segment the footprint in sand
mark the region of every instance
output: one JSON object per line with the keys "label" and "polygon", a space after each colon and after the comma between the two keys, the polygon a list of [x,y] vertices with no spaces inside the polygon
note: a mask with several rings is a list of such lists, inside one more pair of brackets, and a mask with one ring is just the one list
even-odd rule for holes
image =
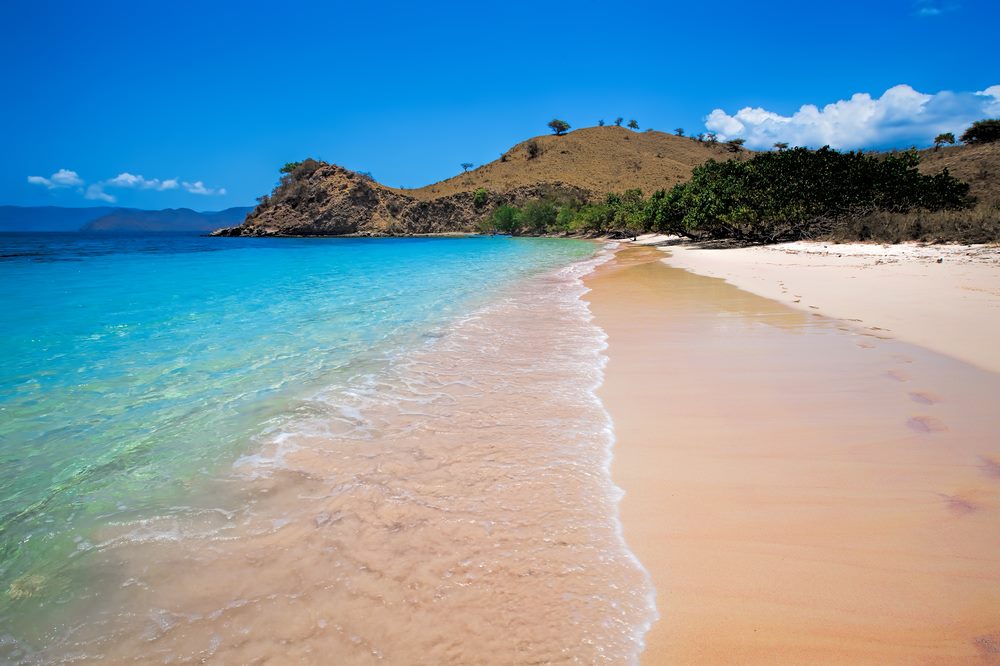
{"label": "footprint in sand", "polygon": [[943,400],[935,394],[928,392],[910,392],[909,396],[912,401],[925,405],[930,405],[938,403]]}
{"label": "footprint in sand", "polygon": [[972,642],[983,658],[990,661],[1000,657],[1000,633],[992,635],[985,635],[974,638]]}
{"label": "footprint in sand", "polygon": [[903,382],[910,380],[910,375],[904,371],[895,369],[892,369],[886,372],[886,376],[896,381]]}
{"label": "footprint in sand", "polygon": [[995,478],[1000,479],[1000,458],[998,458],[987,456],[980,456],[982,470],[988,475]]}
{"label": "footprint in sand", "polygon": [[860,341],[856,343],[858,347],[865,349],[872,349],[876,346],[872,343],[864,341]]}
{"label": "footprint in sand", "polygon": [[913,430],[923,433],[933,433],[947,431],[948,429],[944,422],[934,417],[922,415],[918,415],[912,417],[907,420],[907,426]]}
{"label": "footprint in sand", "polygon": [[891,357],[896,361],[901,363],[908,364],[913,363],[913,359],[907,356],[899,354],[895,354]]}
{"label": "footprint in sand", "polygon": [[940,496],[944,501],[948,510],[956,515],[963,516],[978,510],[980,506],[970,499],[959,495],[952,495],[941,493]]}

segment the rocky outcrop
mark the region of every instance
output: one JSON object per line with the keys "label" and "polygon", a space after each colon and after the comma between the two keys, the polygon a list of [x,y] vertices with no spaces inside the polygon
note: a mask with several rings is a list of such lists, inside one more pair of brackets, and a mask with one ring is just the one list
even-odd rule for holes
{"label": "rocky outcrop", "polygon": [[334,165],[307,159],[283,180],[270,196],[262,197],[258,206],[249,213],[241,225],[217,230],[213,235],[230,236],[394,236],[476,231],[479,222],[488,218],[494,209],[503,204],[522,205],[528,201],[543,198],[586,200],[594,195],[581,188],[557,182],[518,187],[502,192],[462,192],[438,198],[420,200],[400,191],[384,187],[366,176]]}

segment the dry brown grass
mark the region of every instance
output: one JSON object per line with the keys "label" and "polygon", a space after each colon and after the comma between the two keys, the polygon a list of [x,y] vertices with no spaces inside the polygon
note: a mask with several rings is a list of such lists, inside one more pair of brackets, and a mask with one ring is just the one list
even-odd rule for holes
{"label": "dry brown grass", "polygon": [[[420,200],[430,200],[463,192],[473,191],[481,187],[493,192],[504,192],[518,187],[543,183],[563,183],[591,191],[595,200],[610,192],[620,192],[637,187],[647,194],[659,189],[667,189],[690,178],[692,168],[712,158],[719,160],[750,155],[749,151],[732,152],[727,145],[702,143],[693,139],[655,131],[634,132],[620,127],[606,126],[580,129],[561,136],[549,135],[536,137],[517,144],[498,159],[476,169],[419,189],[395,190]],[[541,153],[529,159],[529,146],[534,141]]]}
{"label": "dry brown grass", "polygon": [[844,242],[861,240],[894,243],[912,241],[931,242],[990,243],[1000,239],[1000,205],[990,204],[981,204],[969,210],[915,211],[904,213],[881,212],[854,219],[839,220],[831,224],[829,231],[818,235],[822,239]]}
{"label": "dry brown grass", "polygon": [[937,173],[947,166],[951,175],[969,183],[971,187],[970,193],[977,198],[980,206],[1000,205],[1000,142],[989,144],[947,147],[936,150],[932,148],[920,151],[921,161],[920,170],[927,174]]}

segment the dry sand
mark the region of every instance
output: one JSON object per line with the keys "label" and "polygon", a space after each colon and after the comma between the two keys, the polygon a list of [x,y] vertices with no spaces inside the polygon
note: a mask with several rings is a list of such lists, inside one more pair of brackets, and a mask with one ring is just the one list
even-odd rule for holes
{"label": "dry sand", "polygon": [[644,664],[845,663],[994,663],[1000,660],[1000,428],[1000,376],[930,351],[742,291],[726,283],[664,265],[659,249],[628,247],[589,279],[591,310],[609,337],[608,364],[601,396],[615,423],[614,480],[626,491],[620,507],[626,540],[654,579],[660,618],[648,634]]}
{"label": "dry sand", "polygon": [[720,277],[742,289],[798,308],[854,322],[861,327],[943,353],[995,372],[1000,372],[1000,344],[996,344],[1000,328],[1000,246],[837,244],[798,242],[761,247],[718,250],[698,248],[688,245],[666,247],[668,264],[712,277]]}

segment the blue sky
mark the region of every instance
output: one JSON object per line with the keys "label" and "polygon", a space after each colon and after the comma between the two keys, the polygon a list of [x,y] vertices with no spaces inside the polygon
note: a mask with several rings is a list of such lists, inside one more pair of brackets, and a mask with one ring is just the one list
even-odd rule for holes
{"label": "blue sky", "polygon": [[996,0],[909,0],[733,2],[530,3],[226,2],[59,2],[7,0],[0,5],[0,64],[6,95],[1,107],[0,204],[81,206],[107,203],[148,208],[189,206],[203,211],[248,204],[273,186],[280,164],[309,155],[368,172],[387,185],[415,187],[455,174],[462,162],[484,163],[526,137],[546,132],[546,121],[559,116],[578,128],[620,116],[637,119],[644,128],[744,136],[752,146],[790,137],[792,143],[830,142],[845,147],[926,144],[938,128],[962,129],[969,119],[1000,114],[1000,53],[996,44],[1000,5]]}

